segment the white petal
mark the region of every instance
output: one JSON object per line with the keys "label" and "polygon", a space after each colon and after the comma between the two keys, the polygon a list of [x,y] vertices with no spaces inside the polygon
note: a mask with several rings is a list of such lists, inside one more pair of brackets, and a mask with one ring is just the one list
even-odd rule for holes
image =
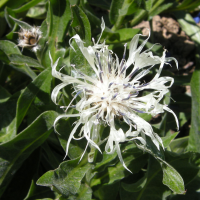
{"label": "white petal", "polygon": [[167,106],[163,106],[163,109],[173,114],[176,121],[177,127],[178,131],[179,129],[179,124],[178,119],[175,113],[168,107]]}
{"label": "white petal", "polygon": [[126,170],[130,172],[131,173],[132,173],[127,167],[124,162],[122,157],[120,149],[119,144],[117,141],[115,144],[117,153],[120,160],[120,161]]}
{"label": "white petal", "polygon": [[60,90],[64,87],[68,85],[67,83],[62,83],[58,85],[53,89],[51,96],[52,101],[57,105],[56,98],[57,100],[57,96]]}
{"label": "white petal", "polygon": [[75,133],[79,126],[80,126],[81,122],[78,122],[75,126],[70,134],[70,135],[67,142],[66,149],[66,154],[64,159],[65,159],[68,153],[69,147],[69,143],[70,145],[71,140],[73,137]]}

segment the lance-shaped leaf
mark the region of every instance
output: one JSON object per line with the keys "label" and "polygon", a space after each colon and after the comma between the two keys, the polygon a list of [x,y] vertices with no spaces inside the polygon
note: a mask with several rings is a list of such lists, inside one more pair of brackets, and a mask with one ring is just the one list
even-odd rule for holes
{"label": "lance-shaped leaf", "polygon": [[0,115],[0,142],[5,142],[11,139],[15,136],[17,131],[16,128],[15,123],[16,125],[16,107],[17,101],[19,97],[20,93],[17,93],[11,96],[10,95],[6,90],[1,87],[0,88],[0,113],[3,113],[3,115]]}
{"label": "lance-shaped leaf", "polygon": [[77,194],[81,185],[81,181],[85,175],[85,173],[91,168],[91,164],[87,163],[87,159],[86,157],[79,163],[80,158],[73,160],[66,161],[60,164],[60,166],[55,170],[53,170],[49,171],[42,176],[37,182],[38,185],[53,187],[55,191],[59,192],[61,194],[66,197]]}
{"label": "lance-shaped leaf", "polygon": [[71,25],[76,33],[80,36],[82,40],[84,40],[86,46],[88,46],[91,42],[91,30],[89,21],[86,15],[83,11],[82,9],[75,5],[71,7],[73,15],[73,20],[71,24]]}
{"label": "lance-shaped leaf", "polygon": [[[1,199],[24,199],[29,189],[31,182],[32,178],[36,175],[37,170],[40,160],[40,148],[37,148],[26,160],[21,166],[18,171],[14,174],[12,179],[2,196]],[[23,191],[22,189],[23,187]]]}
{"label": "lance-shaped leaf", "polygon": [[15,173],[19,168],[27,157],[38,147],[47,139],[49,135],[52,131],[52,125],[57,115],[57,113],[53,111],[47,111],[42,114],[29,126],[23,131],[16,136],[16,137],[9,141],[0,145],[0,179],[1,191],[0,195],[3,195],[2,194]]}
{"label": "lance-shaped leaf", "polygon": [[[186,186],[191,183],[192,180],[197,176],[199,169],[198,170],[199,164],[199,153],[193,153],[189,152],[181,155],[170,152],[165,152],[166,161],[157,158],[159,162],[155,161],[157,160],[150,155],[147,171],[145,173],[146,179],[147,177],[146,183],[143,187],[140,183],[142,187],[138,192],[131,190],[131,184],[126,188],[124,187],[129,184],[123,184],[123,188],[120,192],[121,199],[124,200],[132,199],[143,200],[149,199],[150,200],[157,200],[164,199],[171,194],[173,189],[174,194],[180,194],[176,196],[183,196],[178,192],[182,192],[182,194],[185,194],[183,184],[179,174],[177,174],[177,170],[180,173],[184,180]],[[161,167],[160,167],[159,163],[166,165]],[[164,172],[163,181],[164,184],[162,184],[162,176]],[[167,189],[166,185],[169,187]]]}
{"label": "lance-shaped leaf", "polygon": [[30,1],[27,3],[23,5],[19,8],[15,9],[13,9],[13,12],[18,13],[20,13],[28,10],[32,7],[36,5],[42,1],[43,0],[33,0],[31,1]]}
{"label": "lance-shaped leaf", "polygon": [[26,114],[30,106],[37,95],[37,94],[41,89],[42,86],[47,83],[50,85],[51,83],[51,78],[52,78],[50,69],[49,68],[47,69],[41,73],[40,74],[34,81],[27,86],[20,96],[18,100],[17,107],[17,115],[16,113],[17,118],[17,122],[16,126],[19,127],[19,126]]}
{"label": "lance-shaped leaf", "polygon": [[[94,192],[95,196],[102,200],[109,200],[116,199],[118,192],[119,192],[120,180],[130,175],[131,175],[131,173],[125,169],[121,162],[120,162],[116,152],[113,154],[109,154],[109,155],[104,152],[102,161],[98,163],[97,164],[92,172],[96,173],[94,177],[92,179],[90,184]],[[147,162],[148,155],[139,150],[133,143],[129,145],[127,145],[121,146],[123,160],[130,171],[134,174],[138,173],[145,165]]]}
{"label": "lance-shaped leaf", "polygon": [[[64,150],[66,150],[67,143],[68,139],[73,127],[72,124],[73,124],[75,120],[72,118],[63,119],[65,118],[61,119],[60,119],[56,126],[56,130],[57,130],[59,134],[58,136],[60,143]],[[69,150],[68,155],[70,158],[70,159],[74,159],[80,157],[84,151],[85,148],[87,144],[86,140],[72,140],[69,146]],[[87,150],[86,153],[87,155]]]}
{"label": "lance-shaped leaf", "polygon": [[119,16],[120,15],[119,10],[123,8],[124,0],[112,0],[111,7],[110,6],[110,11],[109,15],[110,21],[112,24],[115,24]]}
{"label": "lance-shaped leaf", "polygon": [[[26,62],[22,62],[22,59],[20,62],[20,57],[23,57],[23,60],[25,56],[21,55],[21,53],[17,45],[10,41],[5,40],[1,40],[3,41],[0,41],[0,57],[5,63],[10,65],[11,66],[15,69],[27,75],[33,79],[37,76],[36,75],[30,68],[27,64]],[[17,61],[19,62],[17,66],[15,66],[15,64]],[[12,64],[12,59],[15,59],[15,62],[13,63]],[[29,62],[34,61],[31,58]],[[35,63],[37,62],[36,60]]]}
{"label": "lance-shaped leaf", "polygon": [[[73,6],[71,7],[73,15],[73,20],[71,25],[73,28],[74,32],[80,36],[81,40],[85,41],[84,42],[84,46],[86,47],[90,45],[91,41],[91,29],[89,21],[85,13],[77,6]],[[91,68],[88,62],[85,58],[83,54],[74,40],[73,39],[71,45],[72,45],[74,49],[71,48],[70,51],[70,63],[76,66],[76,68],[84,73],[89,74],[91,74]]]}
{"label": "lance-shaped leaf", "polygon": [[173,167],[160,157],[158,156],[150,149],[145,148],[139,145],[137,145],[138,147],[144,151],[145,151],[152,155],[160,162],[162,170],[163,170],[163,184],[167,185],[170,189],[176,193],[180,194],[184,194],[185,193],[184,184],[183,178],[181,176]]}
{"label": "lance-shaped leaf", "polygon": [[44,67],[36,60],[30,57],[22,55],[15,54],[11,54],[9,57],[10,60],[12,64],[17,65],[22,65],[26,64],[28,66],[34,67],[40,69],[44,69]]}
{"label": "lance-shaped leaf", "polygon": [[41,30],[43,30],[43,26],[45,26],[47,30],[47,35],[43,34],[43,37],[45,37],[45,43],[41,38],[41,43],[39,41],[40,46],[42,42],[43,43],[41,51],[37,52],[37,57],[40,58],[42,65],[46,67],[50,67],[51,66],[49,56],[49,50],[51,53],[51,55],[54,62],[60,57],[61,57],[61,63],[66,51],[63,47],[64,46],[63,42],[67,32],[69,28],[69,25],[71,18],[70,4],[69,4],[68,0],[62,0],[58,1],[50,0],[48,3],[48,9],[46,22],[42,24]]}
{"label": "lance-shaped leaf", "polygon": [[14,18],[11,16],[9,16],[14,22],[18,24],[21,28],[26,29],[28,30],[32,28],[32,26],[28,24],[27,23]]}

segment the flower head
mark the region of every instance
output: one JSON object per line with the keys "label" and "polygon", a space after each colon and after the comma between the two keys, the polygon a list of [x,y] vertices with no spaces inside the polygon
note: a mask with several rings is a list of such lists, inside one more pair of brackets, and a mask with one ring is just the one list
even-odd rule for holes
{"label": "flower head", "polygon": [[32,27],[30,28],[32,29],[23,29],[21,26],[20,32],[18,32],[19,37],[18,42],[18,46],[22,47],[22,48],[26,47],[24,48],[29,48],[33,51],[35,52],[41,47],[38,44],[39,41],[42,35],[42,32],[40,31],[40,27],[34,27],[36,26]]}
{"label": "flower head", "polygon": [[[107,141],[105,150],[109,155],[116,151],[123,165],[127,169],[123,161],[119,143],[127,141],[134,140],[140,144],[146,145],[146,136],[149,136],[159,151],[161,145],[164,149],[161,138],[154,132],[150,124],[142,118],[138,116],[138,113],[146,113],[154,116],[165,111],[171,112],[174,116],[178,125],[178,121],[176,116],[172,110],[165,105],[161,104],[160,101],[168,91],[174,81],[172,77],[160,77],[161,72],[164,64],[174,59],[177,65],[177,61],[173,58],[165,58],[165,49],[162,57],[154,56],[150,50],[141,52],[149,37],[137,48],[140,34],[135,35],[130,43],[128,61],[125,60],[126,44],[122,60],[120,62],[117,56],[104,44],[99,44],[99,41],[92,46],[84,47],[84,43],[77,34],[73,38],[89,63],[95,75],[91,77],[77,70],[76,69],[74,77],[63,74],[57,71],[56,68],[58,59],[54,65],[52,61],[52,75],[63,82],[54,88],[52,95],[52,99],[56,104],[56,98],[60,89],[69,84],[73,84],[76,94],[66,109],[67,110],[77,96],[81,96],[81,100],[74,106],[79,114],[65,114],[57,117],[54,126],[60,118],[65,117],[79,117],[79,118],[69,137],[67,144],[66,153],[68,153],[68,149],[71,139],[75,139],[74,135],[79,126],[81,126],[80,137],[85,137],[88,141],[87,145],[95,146],[100,152],[99,145],[103,141]],[[151,68],[156,64],[160,65],[157,73],[151,81],[144,83],[140,80],[149,73]],[[107,124],[110,128],[110,135],[106,138],[101,138],[98,131],[99,124]],[[129,126],[129,130],[125,132],[121,129],[117,129],[115,122],[117,118],[121,119]],[[149,91],[147,95],[143,95],[143,90]],[[104,21],[102,23],[102,32],[105,27]]]}

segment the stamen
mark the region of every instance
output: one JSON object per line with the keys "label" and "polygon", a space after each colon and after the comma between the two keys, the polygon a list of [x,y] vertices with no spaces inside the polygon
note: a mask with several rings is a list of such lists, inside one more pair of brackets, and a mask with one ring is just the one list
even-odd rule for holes
{"label": "stamen", "polygon": [[139,91],[134,92],[136,93],[132,93],[131,91],[130,95],[133,96],[140,94],[139,93]]}
{"label": "stamen", "polygon": [[122,70],[123,64],[124,66],[125,60],[123,58],[120,64],[120,70]]}
{"label": "stamen", "polygon": [[82,93],[83,91],[82,90],[78,92],[77,93],[73,98],[69,104],[65,111],[66,112],[71,105],[71,104],[78,96],[78,95]]}
{"label": "stamen", "polygon": [[146,84],[143,84],[137,87],[138,88],[144,87],[150,84],[148,83],[144,83]]}
{"label": "stamen", "polygon": [[131,96],[136,96],[140,93],[137,91],[134,93],[130,93],[127,98],[122,99],[122,100],[126,100],[130,99]]}
{"label": "stamen", "polygon": [[133,109],[132,107],[132,111],[133,110],[140,113],[145,113],[147,112],[136,109]]}
{"label": "stamen", "polygon": [[73,105],[68,108],[76,108],[76,105]]}
{"label": "stamen", "polygon": [[127,67],[128,66],[124,66],[124,67],[121,71],[119,75],[121,75]]}
{"label": "stamen", "polygon": [[93,43],[95,46],[95,40],[96,39],[92,38]]}
{"label": "stamen", "polygon": [[109,89],[111,86],[114,82],[111,82],[108,87]]}
{"label": "stamen", "polygon": [[101,101],[102,100],[106,99],[106,97],[101,97]]}
{"label": "stamen", "polygon": [[117,92],[112,98],[111,100],[115,99],[118,94]]}
{"label": "stamen", "polygon": [[126,84],[122,84],[124,85],[124,89],[130,86],[130,83]]}
{"label": "stamen", "polygon": [[[83,76],[85,76],[85,75],[74,67],[76,66],[72,64],[69,66],[73,67],[74,70],[79,74]],[[61,69],[66,66],[66,65],[62,67],[59,71],[59,73]]]}
{"label": "stamen", "polygon": [[134,74],[140,69],[138,68],[136,69],[130,74],[128,78],[131,79]]}
{"label": "stamen", "polygon": [[125,114],[120,111],[118,111],[119,114],[123,116],[125,116]]}
{"label": "stamen", "polygon": [[124,49],[123,60],[125,60],[126,52],[127,42],[124,46]]}
{"label": "stamen", "polygon": [[100,71],[99,73],[99,77],[102,84],[103,82],[102,75],[100,75],[104,72]]}
{"label": "stamen", "polygon": [[111,55],[109,51],[108,60],[108,70],[110,74],[111,72]]}
{"label": "stamen", "polygon": [[93,91],[91,90],[85,89],[85,91],[89,93],[93,93]]}
{"label": "stamen", "polygon": [[96,114],[96,119],[98,119],[100,114],[101,114],[102,110],[101,109],[97,115]]}
{"label": "stamen", "polygon": [[95,54],[97,58],[99,65],[100,71],[102,71],[102,66],[100,60],[100,54],[96,52]]}

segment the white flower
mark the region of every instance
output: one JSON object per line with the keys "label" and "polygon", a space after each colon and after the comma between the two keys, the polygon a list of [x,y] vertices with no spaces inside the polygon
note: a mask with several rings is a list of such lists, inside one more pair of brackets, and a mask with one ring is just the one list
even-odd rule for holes
{"label": "white flower", "polygon": [[[174,116],[178,127],[178,120],[174,112],[165,105],[161,104],[160,101],[168,91],[174,81],[172,77],[160,77],[161,72],[164,64],[171,60],[175,60],[177,66],[177,61],[173,58],[165,58],[165,50],[162,57],[153,56],[151,49],[141,52],[149,37],[138,47],[139,34],[135,35],[130,43],[129,52],[129,57],[127,61],[125,60],[126,44],[122,61],[120,63],[117,56],[113,52],[109,50],[105,43],[101,44],[98,42],[92,46],[84,47],[84,43],[77,34],[73,38],[76,42],[95,74],[95,76],[91,77],[83,73],[76,70],[75,77],[69,76],[61,73],[56,70],[58,59],[54,64],[50,55],[52,70],[52,75],[63,82],[55,87],[52,93],[52,99],[56,104],[56,98],[60,90],[67,85],[73,84],[76,94],[66,109],[67,110],[77,96],[81,96],[81,100],[74,106],[79,114],[65,114],[60,116],[55,120],[54,127],[60,118],[67,117],[79,117],[79,118],[68,139],[66,150],[67,155],[71,139],[80,139],[73,136],[80,125],[81,129],[79,136],[87,139],[87,146],[91,145],[95,147],[100,151],[99,145],[104,141],[107,141],[105,150],[109,155],[116,151],[124,167],[128,170],[123,161],[119,144],[126,141],[135,140],[141,144],[146,146],[146,135],[151,138],[159,151],[160,145],[164,148],[161,138],[154,132],[150,124],[137,115],[140,113],[146,113],[154,116],[165,111],[171,112]],[[156,75],[150,82],[143,83],[139,80],[149,73],[151,68],[156,64],[160,65]],[[110,135],[106,138],[101,138],[97,128],[102,122],[110,127]],[[125,133],[121,128],[116,130],[115,120],[118,118],[122,119],[129,126],[129,130]],[[143,97],[142,93],[143,89],[150,92]],[[102,32],[106,26],[102,21]]]}
{"label": "white flower", "polygon": [[20,32],[18,32],[19,37],[18,42],[18,46],[22,47],[22,48],[26,47],[24,48],[30,48],[32,51],[37,52],[38,49],[40,49],[40,46],[38,44],[39,41],[42,36],[42,32],[40,31],[40,27],[35,27],[35,26],[28,29],[23,29],[21,26]]}

